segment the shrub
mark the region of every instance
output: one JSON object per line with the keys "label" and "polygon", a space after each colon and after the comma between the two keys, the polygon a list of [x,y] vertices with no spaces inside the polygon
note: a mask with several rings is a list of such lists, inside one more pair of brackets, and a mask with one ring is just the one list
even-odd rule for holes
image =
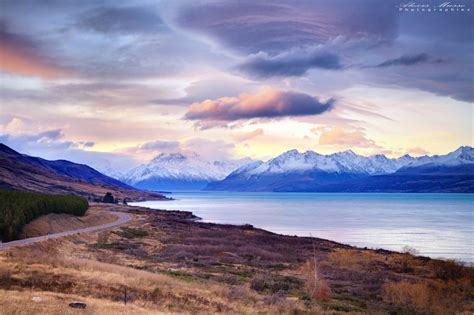
{"label": "shrub", "polygon": [[107,203],[115,203],[115,200],[111,192],[107,192],[102,199],[102,202]]}
{"label": "shrub", "polygon": [[411,283],[407,281],[402,281],[394,283],[386,283],[383,287],[383,297],[385,301],[390,303],[401,309],[412,313],[431,314],[454,314],[463,310],[463,301],[468,298],[472,290],[472,286],[468,278],[464,278],[457,281],[426,281],[415,283]]}
{"label": "shrub", "polygon": [[226,295],[229,299],[234,300],[245,299],[247,296],[247,292],[245,289],[245,288],[238,286],[231,286],[228,290]]}
{"label": "shrub", "polygon": [[119,231],[114,231],[113,233],[120,236],[128,239],[139,238],[143,237],[148,236],[148,232],[145,230],[137,228],[122,227]]}
{"label": "shrub", "polygon": [[303,267],[303,271],[305,276],[305,280],[306,288],[309,294],[315,299],[322,302],[329,301],[331,298],[332,293],[328,283],[324,279],[319,272],[315,259],[309,259]]}
{"label": "shrub", "polygon": [[98,238],[97,243],[99,246],[103,246],[107,244],[109,237],[110,236],[109,231],[103,231],[98,234]]}
{"label": "shrub", "polygon": [[274,275],[269,272],[263,273],[257,275],[252,279],[250,283],[250,287],[254,290],[260,293],[269,293],[271,294],[278,293],[280,294],[286,292],[299,290],[303,286],[302,282],[298,279],[290,276]]}
{"label": "shrub", "polygon": [[340,248],[341,249],[336,249],[329,254],[328,256],[328,260],[333,264],[339,267],[352,269],[353,268],[358,265],[359,261],[358,253],[356,251],[344,249]]}
{"label": "shrub", "polygon": [[414,270],[411,266],[414,256],[418,255],[419,253],[417,250],[409,246],[404,246],[402,249],[402,253],[400,262],[401,264],[401,270],[404,272],[410,272]]}
{"label": "shrub", "polygon": [[261,293],[268,289],[270,289],[273,285],[273,280],[270,273],[265,273],[265,274],[261,274],[257,275],[252,279],[250,283],[250,287],[254,290]]}
{"label": "shrub", "polygon": [[11,271],[7,268],[2,266],[0,266],[0,282],[4,288],[5,286],[7,289],[10,285],[12,281],[12,275]]}
{"label": "shrub", "polygon": [[472,276],[472,268],[468,268],[461,263],[454,260],[433,260],[432,263],[434,274],[438,279],[445,280],[456,280],[462,278],[466,276]]}

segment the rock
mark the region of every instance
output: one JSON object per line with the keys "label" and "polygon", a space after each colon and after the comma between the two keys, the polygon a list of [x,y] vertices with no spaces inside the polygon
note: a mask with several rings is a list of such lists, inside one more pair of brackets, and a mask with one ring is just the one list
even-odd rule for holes
{"label": "rock", "polygon": [[77,301],[69,303],[69,307],[74,308],[81,309],[85,309],[87,307],[86,303]]}
{"label": "rock", "polygon": [[35,297],[32,297],[32,301],[37,302],[41,302],[42,300],[42,298],[37,296],[33,296]]}

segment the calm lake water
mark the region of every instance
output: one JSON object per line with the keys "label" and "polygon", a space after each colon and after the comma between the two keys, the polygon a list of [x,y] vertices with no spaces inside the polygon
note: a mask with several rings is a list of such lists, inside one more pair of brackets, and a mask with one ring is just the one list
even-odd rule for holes
{"label": "calm lake water", "polygon": [[379,194],[297,193],[247,193],[205,192],[184,192],[170,194],[176,201],[150,201],[132,204],[158,209],[179,210],[188,210],[208,222],[238,224],[248,223],[273,232],[290,235],[313,236],[332,240],[347,244],[363,247],[400,250],[405,246],[413,247],[423,256],[453,258],[467,262],[474,262],[472,235],[474,228],[474,194]]}

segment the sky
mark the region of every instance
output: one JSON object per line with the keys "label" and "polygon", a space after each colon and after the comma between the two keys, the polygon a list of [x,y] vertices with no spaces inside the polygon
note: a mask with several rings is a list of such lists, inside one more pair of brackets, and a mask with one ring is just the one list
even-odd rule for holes
{"label": "sky", "polygon": [[386,0],[236,1],[54,1],[0,0],[0,141],[23,153],[51,159],[65,159],[88,164],[101,170],[126,169],[148,160],[161,153],[180,152],[195,152],[207,159],[234,159],[246,157],[266,160],[290,149],[311,150],[324,154],[347,150],[366,155],[382,153],[392,157],[404,155],[446,154],[462,145],[473,145],[474,8],[472,1],[425,1],[415,2]]}

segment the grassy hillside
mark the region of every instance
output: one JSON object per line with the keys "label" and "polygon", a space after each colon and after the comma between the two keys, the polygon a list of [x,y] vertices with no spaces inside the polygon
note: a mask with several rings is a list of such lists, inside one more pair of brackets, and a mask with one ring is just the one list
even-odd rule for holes
{"label": "grassy hillside", "polygon": [[42,215],[53,213],[65,213],[80,216],[84,215],[89,206],[87,200],[81,197],[73,196],[55,195],[51,195],[13,191],[8,191],[0,190],[0,236],[2,241],[9,241],[17,238],[23,226],[27,223]]}

